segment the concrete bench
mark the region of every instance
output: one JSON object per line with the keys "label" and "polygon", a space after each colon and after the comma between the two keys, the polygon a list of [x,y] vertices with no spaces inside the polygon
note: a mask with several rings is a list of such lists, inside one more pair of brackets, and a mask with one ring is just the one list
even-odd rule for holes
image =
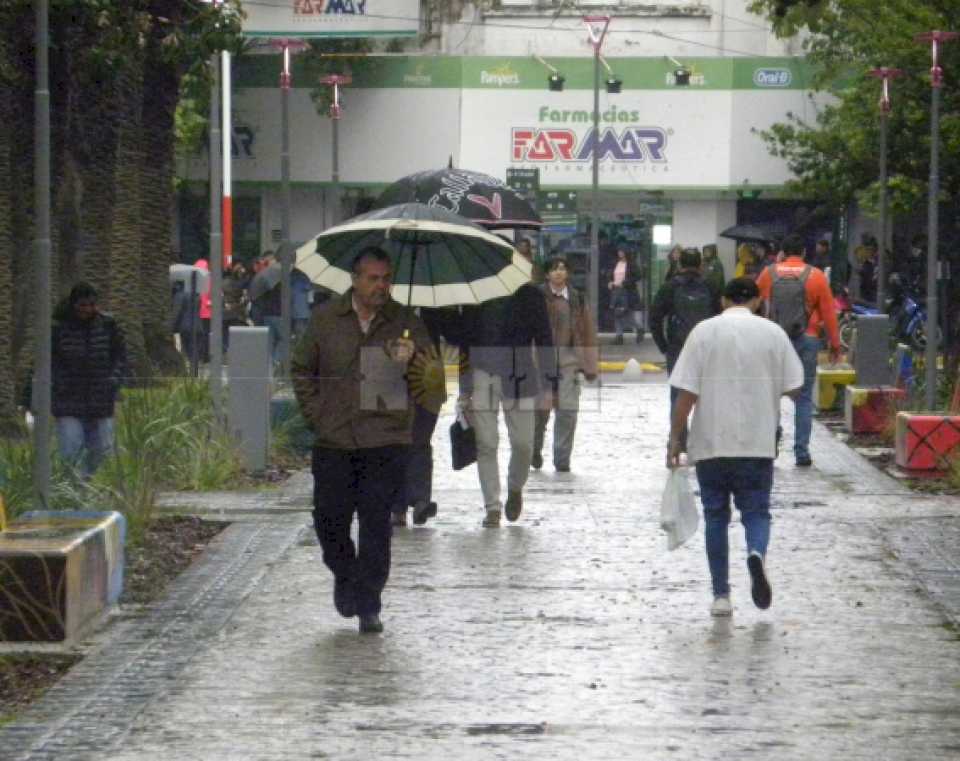
{"label": "concrete bench", "polygon": [[37,511],[25,514],[9,524],[0,535],[0,642],[60,642],[74,640],[110,606],[118,602],[123,585],[126,520],[119,512]]}
{"label": "concrete bench", "polygon": [[818,366],[816,373],[816,382],[814,390],[814,401],[817,409],[822,411],[835,409],[839,407],[841,398],[839,394],[840,389],[856,382],[856,374],[852,367],[846,366],[828,367]]}
{"label": "concrete bench", "polygon": [[896,427],[896,463],[900,468],[910,471],[943,471],[947,469],[952,458],[960,455],[960,416],[901,412],[897,414]]}
{"label": "concrete bench", "polygon": [[844,403],[846,429],[853,434],[882,434],[892,427],[898,403],[902,404],[906,399],[906,389],[889,386],[865,387],[850,385],[845,388]]}

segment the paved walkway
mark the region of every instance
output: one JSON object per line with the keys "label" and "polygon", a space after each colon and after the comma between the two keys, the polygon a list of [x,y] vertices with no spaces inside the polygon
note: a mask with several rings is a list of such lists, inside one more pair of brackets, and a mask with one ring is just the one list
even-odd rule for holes
{"label": "paved walkway", "polygon": [[438,430],[437,496],[442,512],[428,527],[402,530],[395,537],[393,574],[385,596],[385,635],[362,637],[331,609],[331,583],[308,525],[309,477],[298,476],[282,490],[243,496],[204,496],[202,507],[238,520],[177,583],[172,598],[154,608],[122,614],[90,655],[17,723],[0,729],[0,759],[250,760],[411,758],[650,759],[946,759],[960,756],[960,641],[949,621],[960,622],[957,552],[960,524],[956,500],[914,496],[816,427],[813,470],[801,471],[784,455],[776,470],[775,524],[768,565],[775,592],[773,609],[761,613],[750,604],[740,526],[732,526],[733,621],[712,621],[702,531],[687,546],[668,554],[656,519],[665,474],[666,388],[661,382],[617,387],[611,377],[601,396],[585,400],[572,474],[532,473],[520,522],[485,531],[475,471],[450,472],[444,422]]}

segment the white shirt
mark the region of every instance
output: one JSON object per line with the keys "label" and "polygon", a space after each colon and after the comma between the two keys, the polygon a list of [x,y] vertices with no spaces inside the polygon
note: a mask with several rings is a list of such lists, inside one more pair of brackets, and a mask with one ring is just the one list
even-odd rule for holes
{"label": "white shirt", "polygon": [[732,307],[715,317],[700,322],[689,334],[670,378],[670,386],[698,395],[688,439],[688,455],[692,462],[720,457],[751,457],[774,458],[776,429],[778,425],[781,395],[802,387],[804,378],[802,364],[785,331],[774,322],[754,315],[745,307]]}
{"label": "white shirt", "polygon": [[360,310],[355,297],[352,297],[352,307],[357,316],[362,333],[365,335],[369,332],[370,327],[373,320],[376,315],[375,313],[366,319],[360,317]]}
{"label": "white shirt", "polygon": [[550,292],[556,297],[561,297],[569,302],[569,288],[565,285],[560,291],[556,290],[552,284],[549,284]]}

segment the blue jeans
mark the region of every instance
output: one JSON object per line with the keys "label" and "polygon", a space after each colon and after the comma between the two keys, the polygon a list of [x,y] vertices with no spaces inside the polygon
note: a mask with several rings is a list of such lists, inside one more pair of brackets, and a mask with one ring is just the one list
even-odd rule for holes
{"label": "blue jeans", "polygon": [[60,455],[70,465],[77,468],[83,478],[89,478],[114,448],[114,418],[92,418],[58,417],[55,421]]}
{"label": "blue jeans", "polygon": [[769,509],[773,478],[773,460],[766,458],[714,458],[696,462],[696,469],[704,509],[706,549],[714,596],[728,596],[730,591],[728,561],[728,527],[731,516],[731,495],[740,514],[745,533],[748,555],[754,551],[765,557],[769,541],[771,519]]}
{"label": "blue jeans", "polygon": [[812,429],[813,405],[813,388],[816,380],[817,356],[821,346],[820,339],[805,334],[793,340],[794,347],[802,363],[804,374],[804,381],[800,394],[795,401],[795,425],[794,454],[797,459],[810,457],[809,446]]}

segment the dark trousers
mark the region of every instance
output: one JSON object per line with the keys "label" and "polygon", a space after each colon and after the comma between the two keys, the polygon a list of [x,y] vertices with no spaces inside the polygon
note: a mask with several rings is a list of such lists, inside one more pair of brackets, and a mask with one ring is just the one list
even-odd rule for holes
{"label": "dark trousers", "polygon": [[[352,583],[355,589],[358,614],[363,615],[379,614],[381,607],[381,594],[389,577],[391,536],[390,509],[402,487],[408,447],[400,445],[352,450],[341,450],[318,447],[313,448],[312,469],[314,480],[314,525],[323,553],[323,561],[341,583]],[[355,512],[359,523],[358,548],[351,539],[351,527]]]}
{"label": "dark trousers", "polygon": [[419,501],[430,502],[432,497],[433,462],[431,441],[438,421],[438,415],[418,404],[416,404],[412,432],[412,444],[408,451],[405,473],[404,487],[400,491],[391,509],[395,512],[401,513]]}

